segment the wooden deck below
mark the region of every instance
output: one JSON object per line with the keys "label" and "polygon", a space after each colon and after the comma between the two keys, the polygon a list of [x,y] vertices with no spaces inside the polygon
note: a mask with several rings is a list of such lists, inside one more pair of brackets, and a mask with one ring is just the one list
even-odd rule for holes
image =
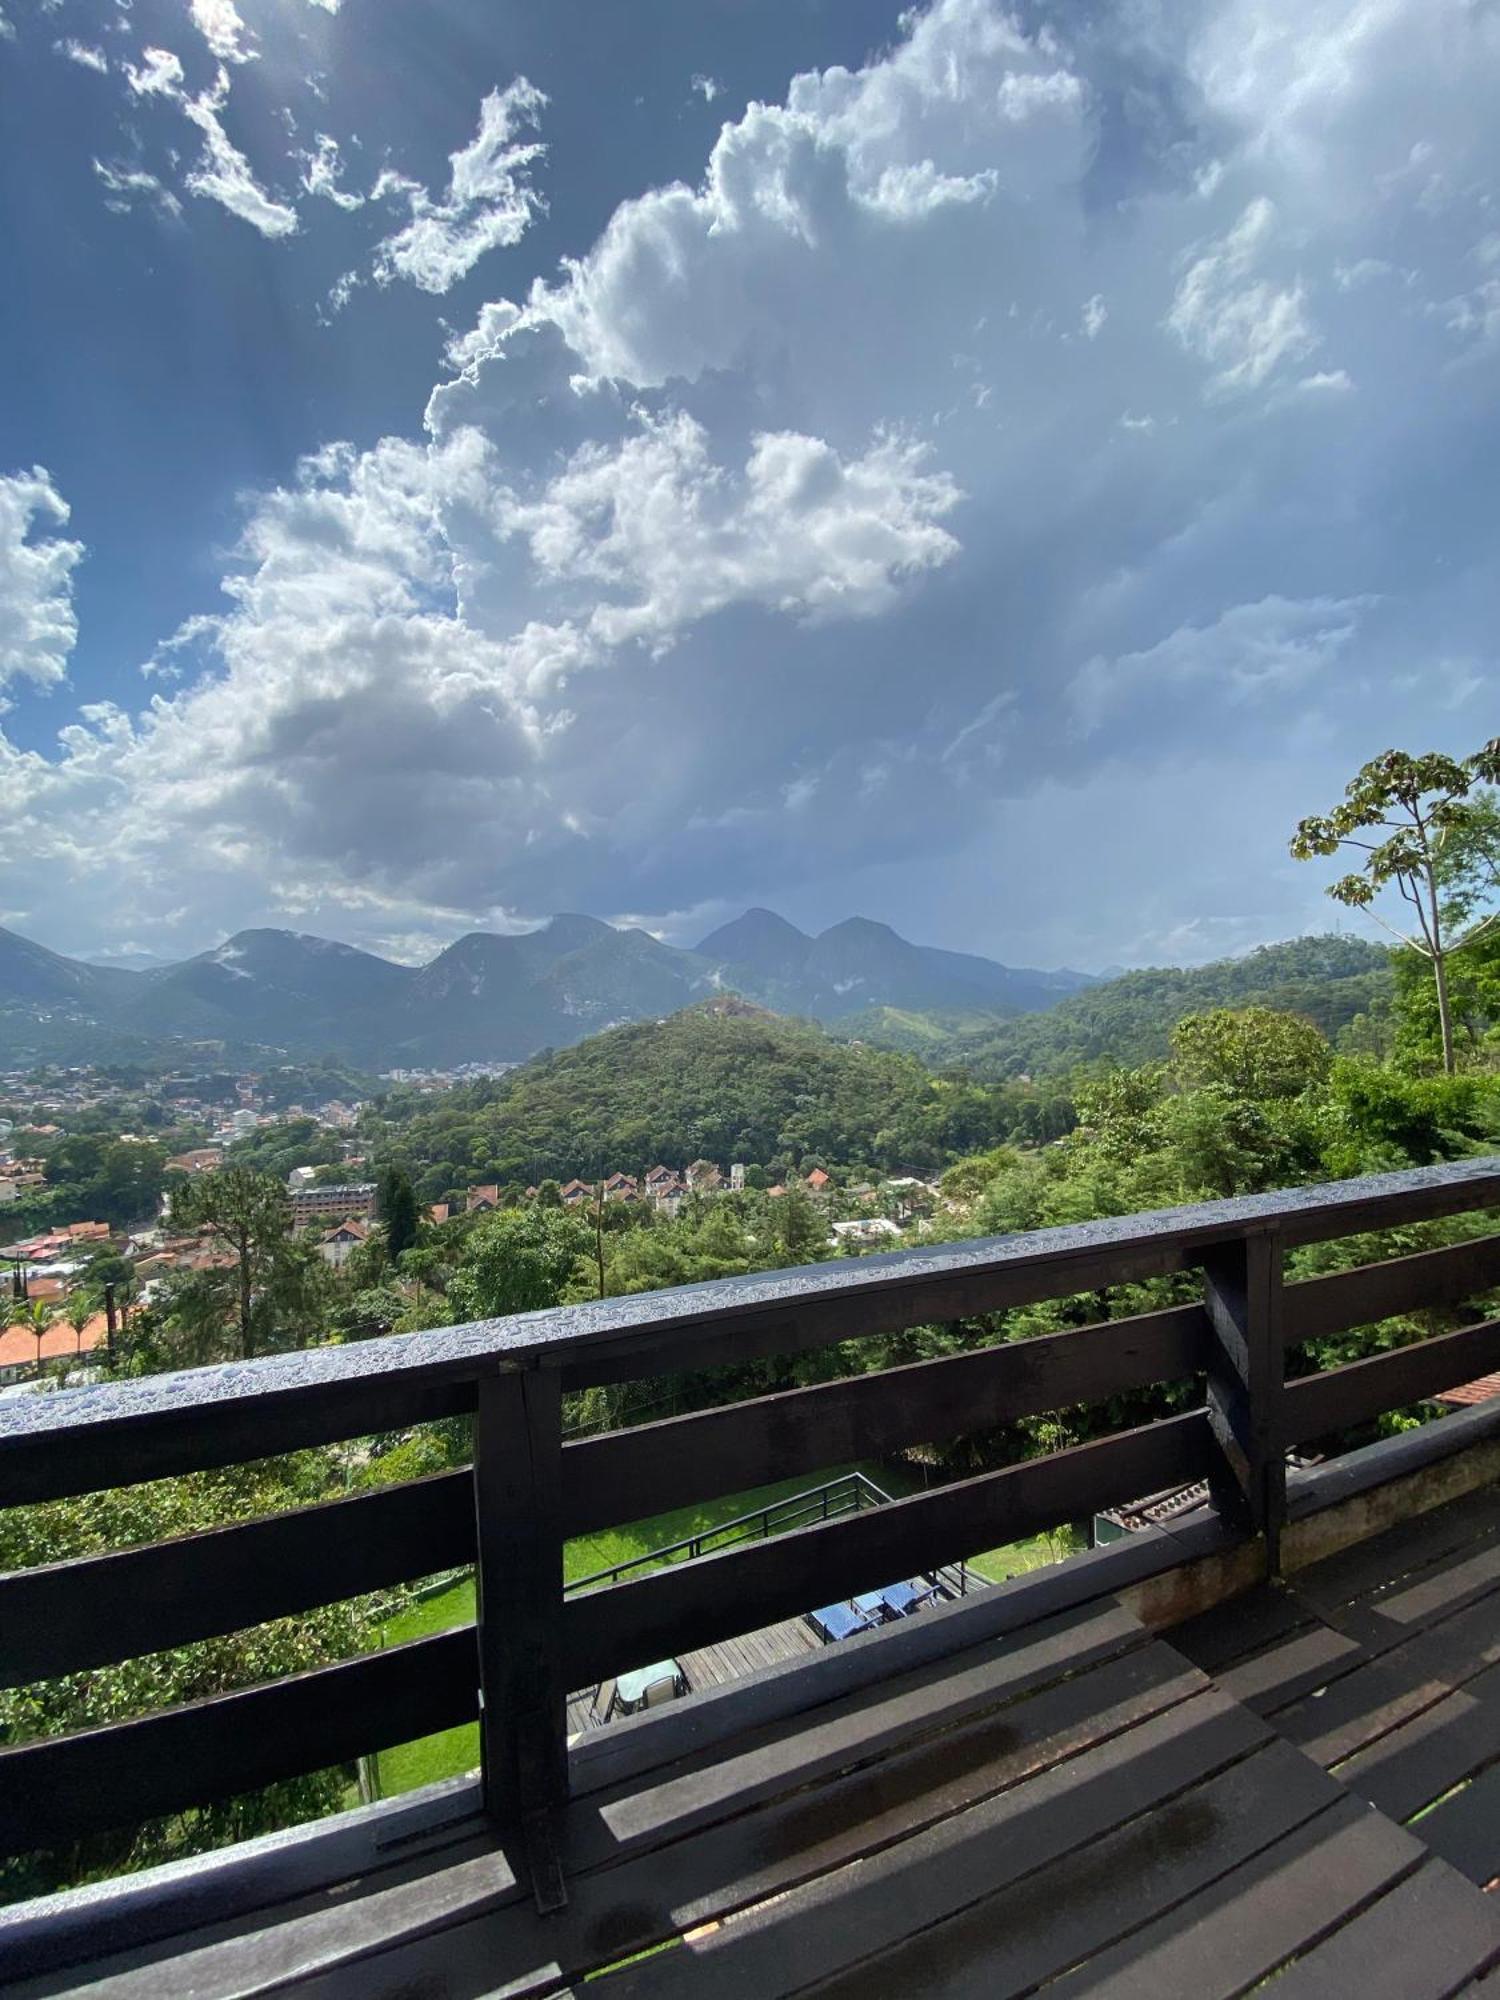
{"label": "wooden deck below", "polygon": [[[822,1643],[803,1619],[786,1620],[750,1634],[684,1654],[679,1661],[691,1692],[702,1693],[820,1649]],[[594,1697],[591,1691],[571,1697],[567,1709],[567,1729],[572,1738],[595,1726],[590,1720]]]}
{"label": "wooden deck below", "polygon": [[[697,1702],[590,1735],[558,1833],[570,1900],[562,1912],[539,1919],[498,1841],[472,1815],[390,1848],[352,1882],[262,1906],[216,1926],[11,1987],[15,2000],[78,1988],[98,2000],[281,1993],[450,2000],[482,1994],[636,1996],[915,1995],[1182,2000],[1231,2000],[1270,1980],[1280,2000],[1306,1995],[1413,2000],[1500,1989],[1500,1906],[1482,1887],[1500,1873],[1500,1492],[1484,1490],[1157,1637],[1109,1598],[920,1661],[899,1627],[858,1645],[885,1649],[891,1672],[832,1694],[831,1661],[784,1664],[775,1671],[824,1688],[805,1711],[712,1734]],[[954,1606],[949,1631],[973,1635],[976,1620]]]}

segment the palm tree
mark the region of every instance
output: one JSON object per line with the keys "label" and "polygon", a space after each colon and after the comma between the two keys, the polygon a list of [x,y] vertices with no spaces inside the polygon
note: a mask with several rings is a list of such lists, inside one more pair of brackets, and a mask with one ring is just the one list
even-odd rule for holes
{"label": "palm tree", "polygon": [[37,1372],[39,1376],[42,1369],[42,1349],[44,1337],[52,1323],[52,1313],[46,1302],[39,1300],[30,1300],[23,1306],[19,1323],[35,1338],[37,1345]]}
{"label": "palm tree", "polygon": [[80,1288],[71,1295],[64,1315],[75,1334],[75,1359],[81,1359],[83,1333],[98,1309],[96,1301],[90,1292]]}

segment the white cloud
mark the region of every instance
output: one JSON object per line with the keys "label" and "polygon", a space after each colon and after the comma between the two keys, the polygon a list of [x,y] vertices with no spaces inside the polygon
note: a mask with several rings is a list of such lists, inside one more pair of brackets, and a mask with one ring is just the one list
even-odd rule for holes
{"label": "white cloud", "polygon": [[589,641],[608,649],[637,640],[656,647],[727,605],[757,603],[800,617],[873,616],[890,605],[901,577],[950,560],[959,544],[938,522],[960,497],[950,478],[923,469],[918,448],[887,439],[847,464],[823,440],[791,433],[757,435],[742,472],[731,475],[713,461],[704,428],[681,413],[643,425],[616,450],[586,447],[531,500],[503,492],[495,509],[501,535],[524,537],[538,572],[551,583],[590,583],[604,593],[587,620]]}
{"label": "white cloud", "polygon": [[78,65],[102,74],[108,74],[109,62],[103,51],[97,47],[83,43],[73,38],[68,38],[54,44],[56,51]]}
{"label": "white cloud", "polygon": [[61,681],[78,634],[72,599],[72,575],[85,552],[82,544],[55,533],[36,533],[40,521],[66,526],[70,511],[45,468],[38,466],[0,478],[0,688],[21,677],[43,686]]}
{"label": "white cloud", "polygon": [[189,10],[192,19],[211,51],[221,62],[237,64],[255,60],[257,52],[246,47],[242,39],[249,31],[232,0],[189,0]]}
{"label": "white cloud", "polygon": [[692,76],[690,85],[691,89],[701,95],[707,104],[711,104],[721,93],[722,86],[711,76],[699,73]]}
{"label": "white cloud", "polygon": [[159,95],[175,98],[179,96],[186,76],[181,61],[173,52],[149,45],[143,50],[141,66],[124,63],[123,68],[131,94],[140,97]]}
{"label": "white cloud", "polygon": [[1096,338],[1107,321],[1108,313],[1106,302],[1101,294],[1095,293],[1085,303],[1082,314],[1081,327],[1086,338],[1092,341]]}
{"label": "white cloud", "polygon": [[518,77],[503,91],[492,91],[483,99],[476,138],[450,157],[450,180],[445,196],[436,201],[419,185],[395,174],[382,175],[374,194],[404,194],[413,219],[378,245],[374,271],[382,285],[401,277],[432,293],[444,293],[492,249],[517,244],[544,203],[530,181],[531,168],[546,150],[539,142],[519,142],[514,135],[527,125],[535,126],[548,99],[524,77]]}
{"label": "white cloud", "polygon": [[269,194],[256,180],[247,158],[228,138],[219,115],[227,101],[229,89],[228,73],[220,68],[215,84],[195,98],[182,98],[183,112],[203,134],[204,144],[199,163],[186,177],[185,188],[192,194],[215,201],[266,236],[274,239],[296,232],[298,225],[295,211]]}
{"label": "white cloud", "polygon": [[1218,692],[1234,706],[1277,695],[1326,671],[1345,653],[1371,600],[1321,598],[1297,602],[1272,596],[1232,607],[1207,626],[1183,625],[1152,647],[1109,659],[1096,655],[1076,674],[1067,691],[1077,723],[1088,732],[1099,728],[1110,715],[1129,703],[1144,703],[1159,712],[1167,697],[1200,701]]}
{"label": "white cloud", "polygon": [[1186,348],[1217,369],[1212,385],[1220,392],[1259,388],[1282,362],[1302,357],[1318,344],[1318,337],[1306,318],[1304,293],[1300,283],[1280,284],[1257,274],[1257,268],[1275,245],[1276,213],[1274,204],[1263,195],[1250,202],[1231,231],[1192,259],[1178,286],[1166,323]]}
{"label": "white cloud", "polygon": [[115,213],[127,213],[140,202],[148,202],[157,208],[164,217],[174,220],[181,216],[181,203],[173,192],[156,176],[144,169],[121,162],[108,162],[94,158],[93,171],[106,189],[104,207]]}
{"label": "white cloud", "polygon": [[343,169],[338,142],[331,136],[321,133],[316,135],[314,151],[299,155],[304,167],[301,184],[307,193],[325,198],[347,212],[364,206],[364,197],[342,187],[340,181]]}
{"label": "white cloud", "polygon": [[17,37],[16,29],[4,12],[0,10],[0,41],[14,41]]}

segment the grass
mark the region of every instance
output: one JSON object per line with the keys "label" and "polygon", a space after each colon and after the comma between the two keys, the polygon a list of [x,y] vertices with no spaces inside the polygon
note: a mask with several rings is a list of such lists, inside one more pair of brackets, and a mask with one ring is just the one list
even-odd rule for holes
{"label": "grass", "polygon": [[[570,1582],[708,1530],[731,1519],[858,1470],[896,1498],[920,1490],[921,1482],[897,1467],[868,1463],[836,1467],[815,1477],[788,1480],[675,1511],[570,1542],[564,1549],[564,1574]],[[468,1724],[384,1751],[376,1758],[380,1795],[387,1796],[475,1769],[479,1760],[478,1725]],[[387,1646],[421,1638],[474,1620],[476,1587],[471,1576],[413,1604],[386,1625],[381,1639]],[[1058,1561],[1076,1546],[1065,1529],[1027,1539],[971,1558],[969,1567],[990,1581],[999,1582]]]}
{"label": "grass", "polygon": [[[859,1469],[885,1490],[900,1495],[916,1488],[910,1478],[877,1463],[838,1466],[820,1475],[786,1480],[578,1539],[564,1546],[564,1575],[570,1582],[703,1532],[739,1516]],[[376,1759],[381,1795],[386,1796],[474,1769],[479,1762],[478,1725],[469,1724],[385,1751]],[[383,1628],[383,1644],[392,1645],[433,1634],[474,1620],[476,1587],[471,1577],[427,1598],[415,1602]]]}

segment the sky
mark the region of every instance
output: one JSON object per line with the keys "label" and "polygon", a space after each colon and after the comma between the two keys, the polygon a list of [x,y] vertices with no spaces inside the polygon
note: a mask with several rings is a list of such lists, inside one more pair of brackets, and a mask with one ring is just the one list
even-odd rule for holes
{"label": "sky", "polygon": [[513,930],[575,908],[689,943],[752,902],[814,929],[862,913],[925,941],[1030,965],[1195,962],[1338,922],[1322,866],[1288,859],[1290,830],[1387,746],[1467,752],[1495,734],[1500,582],[1500,9],[1486,0],[929,0],[631,0],[0,0],[0,922],[65,952],[180,958],[250,924],[286,924],[418,960],[470,928]]}

